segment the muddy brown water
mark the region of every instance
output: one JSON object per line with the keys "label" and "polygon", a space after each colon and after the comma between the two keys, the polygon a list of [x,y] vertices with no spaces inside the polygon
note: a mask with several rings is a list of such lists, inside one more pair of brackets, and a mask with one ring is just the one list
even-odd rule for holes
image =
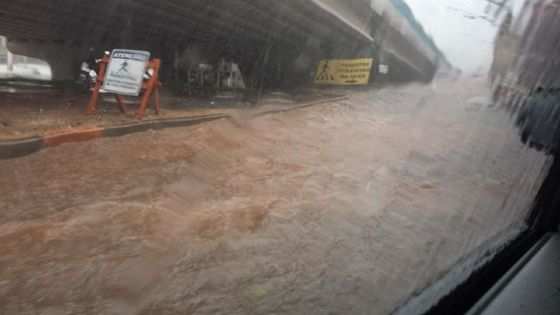
{"label": "muddy brown water", "polygon": [[467,100],[488,93],[479,81],[455,85],[450,83],[434,91],[431,86],[415,85],[351,93],[349,100],[251,119],[222,120],[187,128],[179,128],[56,147],[22,158],[0,162],[0,252],[0,314],[388,314],[419,290],[438,278],[462,257],[473,252],[483,242],[512,227],[521,225],[547,165],[547,158],[522,146],[506,113],[480,105],[475,111]]}

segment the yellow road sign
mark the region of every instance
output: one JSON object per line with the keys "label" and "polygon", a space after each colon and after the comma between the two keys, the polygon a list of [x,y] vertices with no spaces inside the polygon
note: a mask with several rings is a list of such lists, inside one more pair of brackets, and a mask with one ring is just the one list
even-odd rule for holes
{"label": "yellow road sign", "polygon": [[361,59],[338,59],[322,60],[319,64],[315,78],[315,83],[320,84],[343,85],[364,85],[369,83],[370,73],[373,62],[373,58],[363,58]]}

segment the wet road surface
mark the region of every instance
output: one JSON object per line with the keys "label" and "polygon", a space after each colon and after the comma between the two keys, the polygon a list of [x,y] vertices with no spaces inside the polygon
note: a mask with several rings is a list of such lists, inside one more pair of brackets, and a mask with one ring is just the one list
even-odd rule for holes
{"label": "wet road surface", "polygon": [[0,161],[0,252],[0,314],[386,314],[438,278],[464,256],[475,251],[485,242],[522,223],[549,161],[542,154],[522,146],[508,114],[487,104],[483,81],[393,87],[367,92],[351,92],[350,100],[250,119],[221,120],[201,125],[58,146],[20,159]]}

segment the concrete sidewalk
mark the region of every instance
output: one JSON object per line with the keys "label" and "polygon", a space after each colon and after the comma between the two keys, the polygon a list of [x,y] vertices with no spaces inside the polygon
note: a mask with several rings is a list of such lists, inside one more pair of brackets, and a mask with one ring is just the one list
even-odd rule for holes
{"label": "concrete sidewalk", "polygon": [[[38,134],[24,134],[19,137],[10,137],[0,138],[0,159],[7,159],[21,157],[38,151],[44,148],[55,146],[65,143],[86,141],[103,137],[116,137],[152,129],[160,129],[187,126],[219,119],[229,119],[241,117],[251,118],[279,112],[283,112],[334,101],[345,100],[346,96],[332,96],[328,97],[320,97],[306,101],[280,104],[272,102],[256,107],[235,107],[226,102],[214,107],[203,107],[195,108],[191,107],[187,110],[169,110],[158,116],[152,114],[143,120],[137,120],[131,115],[112,112],[104,118],[105,114],[101,108],[99,115],[86,115],[72,112],[68,115],[64,115],[63,120],[75,120],[66,127],[58,123],[47,124]],[[43,121],[49,122],[48,118]]]}

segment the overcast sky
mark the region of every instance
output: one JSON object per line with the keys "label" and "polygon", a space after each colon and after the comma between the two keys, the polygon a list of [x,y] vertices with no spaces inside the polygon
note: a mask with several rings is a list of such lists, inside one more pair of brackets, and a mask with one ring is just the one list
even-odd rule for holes
{"label": "overcast sky", "polygon": [[[486,0],[405,0],[409,5],[417,18],[422,24],[427,32],[433,37],[435,42],[446,55],[452,64],[467,72],[486,71],[492,60],[493,40],[498,28],[482,18],[470,18],[484,15],[487,4]],[[516,5],[524,0],[515,0]]]}

